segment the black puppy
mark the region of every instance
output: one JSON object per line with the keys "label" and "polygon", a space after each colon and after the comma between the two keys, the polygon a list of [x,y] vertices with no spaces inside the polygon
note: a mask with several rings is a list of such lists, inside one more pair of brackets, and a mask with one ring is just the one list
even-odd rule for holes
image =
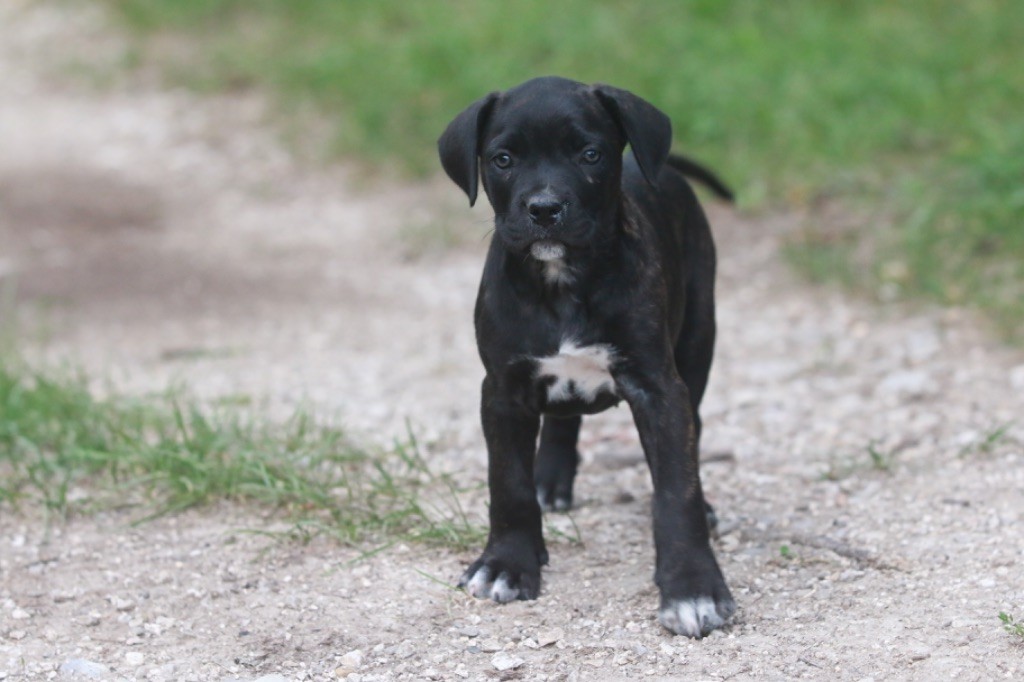
{"label": "black puppy", "polygon": [[[633,93],[546,76],[476,101],[454,119],[438,141],[442,167],[475,203],[479,174],[495,213],[496,235],[490,246],[474,312],[478,347],[487,374],[482,387],[482,422],[489,454],[490,534],[483,555],[468,568],[460,583],[470,594],[502,602],[538,597],[541,566],[549,562],[541,527],[541,509],[568,509],[578,460],[576,445],[582,415],[600,412],[624,399],[631,409],[654,483],[653,521],[656,556],[655,581],[661,591],[660,622],[673,632],[697,638],[724,623],[736,608],[709,543],[709,522],[698,470],[699,404],[706,386],[715,338],[714,297],[715,252],[708,222],[683,174],[697,178],[728,199],[732,195],[711,173],[685,158],[670,155],[671,123],[663,113]],[[633,154],[622,157],[627,142]]]}

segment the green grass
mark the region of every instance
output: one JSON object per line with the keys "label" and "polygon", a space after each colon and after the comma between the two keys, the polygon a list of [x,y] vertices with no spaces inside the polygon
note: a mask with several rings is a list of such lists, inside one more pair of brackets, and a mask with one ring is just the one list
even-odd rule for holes
{"label": "green grass", "polygon": [[876,442],[872,441],[865,449],[871,461],[871,465],[874,470],[888,472],[892,470],[894,462],[895,451],[885,452],[878,448]]}
{"label": "green grass", "polygon": [[960,457],[976,456],[977,455],[987,456],[993,454],[999,446],[1006,442],[1011,440],[1010,430],[1016,423],[1011,421],[991,427],[988,431],[983,433],[972,442],[968,443],[962,447],[959,453]]}
{"label": "green grass", "polygon": [[1024,642],[1024,623],[1017,621],[1012,615],[1005,612],[1000,612],[998,616],[1004,627],[1007,632],[1016,638],[1018,642]]}
{"label": "green grass", "polygon": [[879,441],[871,440],[862,450],[858,450],[851,453],[839,453],[829,456],[827,466],[822,475],[823,480],[840,481],[867,472],[880,472],[886,474],[892,474],[896,467],[898,455],[903,446],[899,445],[885,449],[881,447]]}
{"label": "green grass", "polygon": [[305,537],[324,532],[345,542],[415,540],[461,547],[479,544],[483,531],[462,512],[458,489],[450,476],[435,473],[426,464],[412,437],[388,450],[373,451],[355,446],[340,429],[317,422],[310,413],[300,411],[283,423],[277,424],[234,403],[209,408],[179,393],[134,400],[95,397],[79,374],[33,372],[18,363],[0,361],[0,508],[40,505],[59,517],[101,509],[128,508],[139,522],[167,513],[227,500],[268,506],[293,523],[294,532]]}
{"label": "green grass", "polygon": [[292,112],[292,136],[317,136],[302,128],[308,112],[330,122],[326,150],[416,172],[435,171],[434,141],[449,119],[471,100],[534,76],[554,73],[590,82],[608,82],[634,90],[666,110],[674,120],[676,146],[715,166],[736,185],[745,206],[816,206],[836,199],[855,208],[870,207],[864,222],[839,233],[816,212],[790,253],[812,275],[859,286],[888,298],[910,294],[985,308],[1010,336],[1024,334],[1024,119],[1019,115],[1024,89],[1024,3],[995,0],[909,0],[895,4],[863,0],[825,0],[815,3],[709,0],[629,2],[625,0],[563,0],[553,12],[551,2],[268,0],[102,0],[137,38],[130,59],[160,63],[173,80],[207,91],[256,88],[273,94],[282,112]]}

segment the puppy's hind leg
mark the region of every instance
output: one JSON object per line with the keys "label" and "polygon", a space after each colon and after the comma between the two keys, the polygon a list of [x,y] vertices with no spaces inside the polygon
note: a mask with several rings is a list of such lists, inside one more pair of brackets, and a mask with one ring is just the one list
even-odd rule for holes
{"label": "puppy's hind leg", "polygon": [[[694,453],[697,459],[696,466],[699,466],[702,425],[699,409],[708,381],[712,362],[716,331],[713,286],[702,288],[691,287],[682,331],[674,349],[674,358],[678,373],[688,390],[695,432],[695,444]],[[704,504],[709,531],[714,532],[719,522],[713,506],[705,500]],[[713,261],[704,268],[710,268],[710,273],[701,273],[713,282],[714,274]]]}
{"label": "puppy's hind leg", "polygon": [[535,482],[538,502],[545,511],[567,511],[573,506],[573,487],[579,461],[577,443],[582,417],[559,418],[544,416],[535,466]]}

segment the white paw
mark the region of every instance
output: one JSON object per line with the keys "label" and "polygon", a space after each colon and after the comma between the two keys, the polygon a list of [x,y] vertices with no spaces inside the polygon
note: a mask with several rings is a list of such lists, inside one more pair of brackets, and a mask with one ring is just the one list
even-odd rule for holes
{"label": "white paw", "polygon": [[658,619],[662,625],[676,634],[697,638],[701,637],[724,624],[735,609],[735,604],[730,601],[722,605],[721,609],[717,608],[713,599],[706,597],[700,597],[695,599],[673,600],[659,610]]}
{"label": "white paw", "polygon": [[464,576],[462,582],[465,586],[466,591],[473,597],[493,600],[500,603],[504,603],[516,600],[520,595],[520,590],[510,585],[508,573],[502,572],[496,579],[492,579],[490,568],[485,565],[479,568],[472,576]]}
{"label": "white paw", "polygon": [[547,502],[547,491],[543,489],[538,489],[536,495],[538,503],[544,512],[548,512],[552,511],[561,512],[568,511],[573,506],[570,498],[566,496],[555,496],[552,502]]}

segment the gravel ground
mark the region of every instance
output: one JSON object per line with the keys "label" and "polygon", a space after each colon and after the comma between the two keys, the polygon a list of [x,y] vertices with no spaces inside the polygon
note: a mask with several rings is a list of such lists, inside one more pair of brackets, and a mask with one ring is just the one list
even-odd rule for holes
{"label": "gravel ground", "polygon": [[[473,554],[399,546],[360,560],[367,547],[343,547],[319,537],[306,545],[272,541],[244,530],[274,527],[261,512],[227,505],[131,526],[128,513],[113,512],[54,525],[30,511],[0,515],[0,680],[87,679],[134,680],[574,680],[669,679],[987,680],[1024,678],[1024,642],[1004,631],[996,615],[1005,610],[1024,619],[1024,425],[1021,421],[1024,355],[996,344],[973,317],[961,311],[878,307],[797,280],[779,260],[780,243],[810,215],[746,216],[711,206],[721,260],[719,352],[705,404],[705,486],[723,522],[716,550],[740,608],[731,625],[699,642],[672,637],[656,624],[649,521],[650,483],[626,409],[614,410],[585,424],[577,511],[547,521],[558,532],[540,600],[501,606],[478,602],[448,587]],[[81,364],[120,390],[144,392],[182,381],[203,397],[251,395],[276,415],[304,402],[342,418],[363,439],[387,443],[411,424],[435,462],[483,480],[485,459],[476,416],[480,370],[472,338],[471,313],[489,215],[465,210],[458,190],[440,180],[408,187],[365,180],[356,167],[315,167],[295,161],[260,124],[264,108],[257,97],[205,99],[159,89],[141,77],[100,90],[82,85],[81,72],[104,74],[122,47],[93,14],[65,5],[7,2],[0,15],[0,284],[16,281],[18,329],[32,356]],[[445,224],[462,245],[442,251],[423,237]]]}

